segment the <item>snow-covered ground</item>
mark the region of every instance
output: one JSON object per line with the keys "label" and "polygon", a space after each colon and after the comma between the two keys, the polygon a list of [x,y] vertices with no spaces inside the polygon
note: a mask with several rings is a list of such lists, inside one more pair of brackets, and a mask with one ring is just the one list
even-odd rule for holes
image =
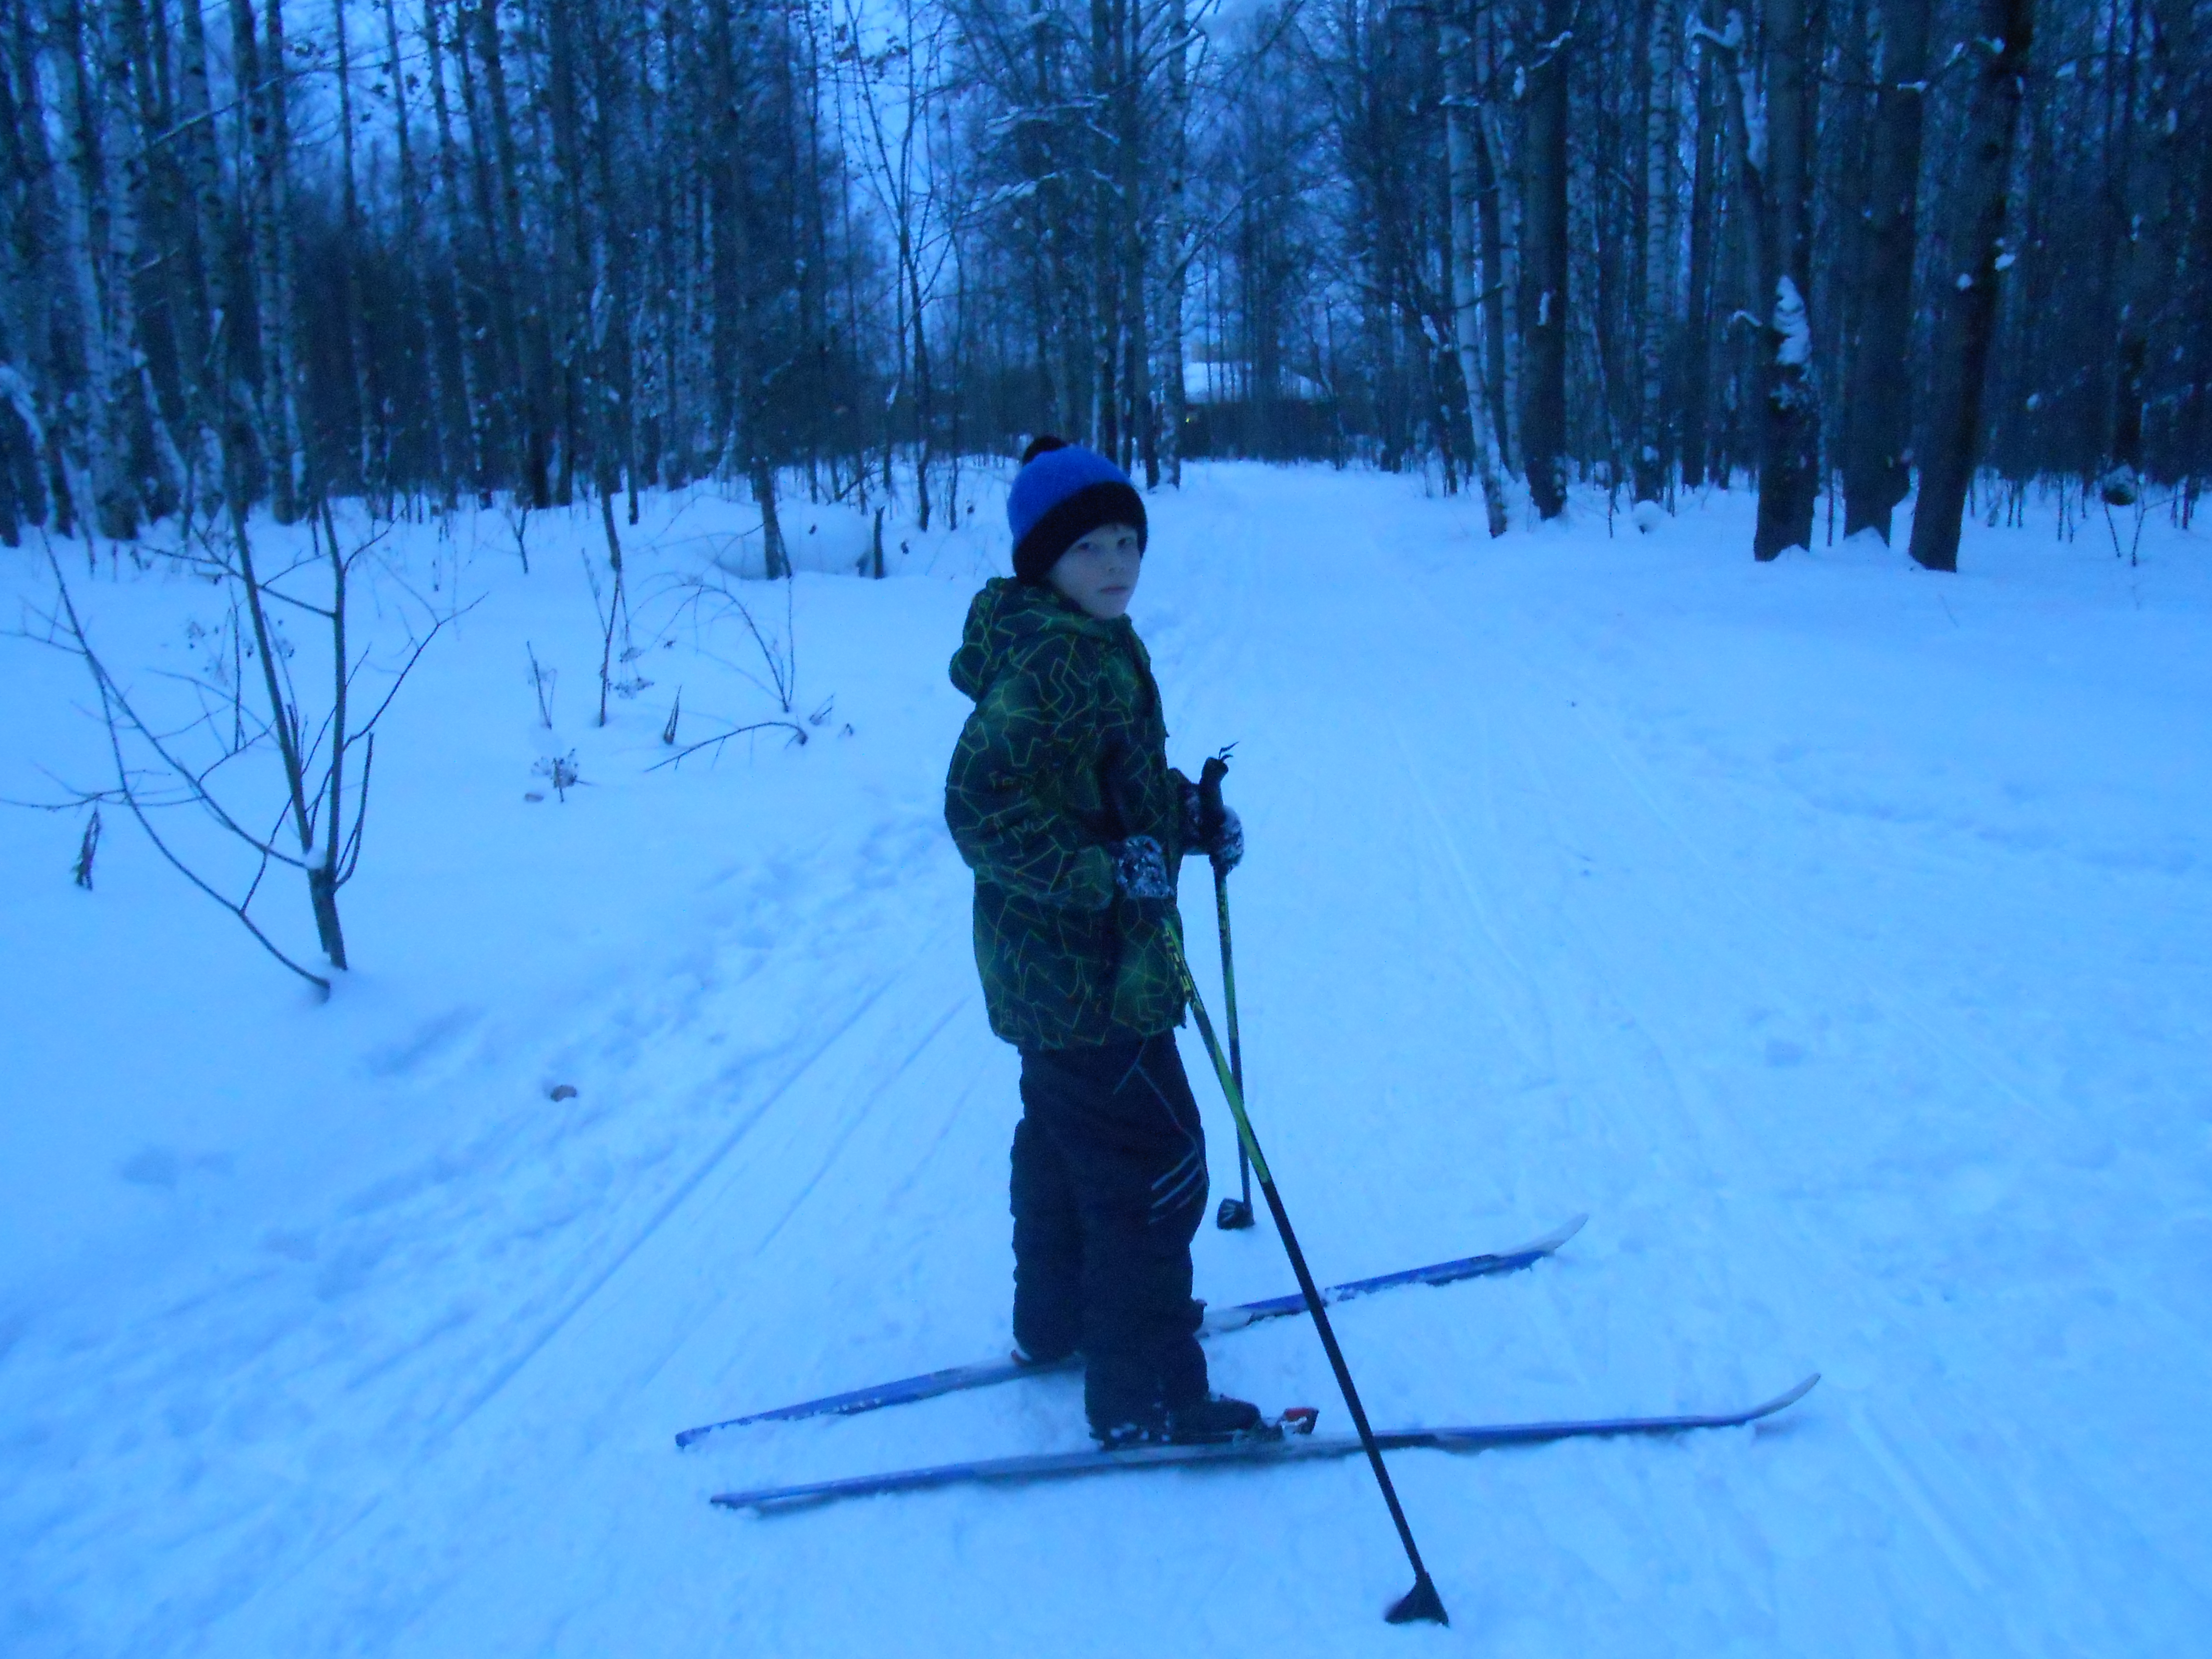
{"label": "snow-covered ground", "polygon": [[[1736,1407],[1822,1370],[1805,1403],[1759,1431],[1394,1462],[1400,1489],[1455,1622],[1447,1632],[1379,1622],[1407,1575],[1360,1463],[907,1496],[766,1519],[710,1508],[723,1487],[1084,1443],[1078,1383],[1060,1376],[861,1417],[746,1429],[676,1453],[682,1425],[1000,1351],[1008,1340],[1005,1163],[1017,1062],[988,1032],[968,951],[968,880],[939,819],[942,766],[965,708],[942,672],[1000,521],[995,494],[953,535],[894,534],[892,580],[831,574],[866,545],[857,519],[820,514],[793,605],[803,746],[770,735],[650,771],[679,684],[688,738],[776,713],[741,629],[656,637],[676,577],[742,560],[738,506],[656,501],[630,542],[646,687],[595,728],[598,636],[579,553],[600,547],[594,514],[537,517],[527,579],[497,514],[416,531],[399,555],[477,605],[434,644],[380,740],[367,849],[344,911],[356,969],[321,1006],[112,813],[91,894],[70,884],[77,817],[0,811],[0,1650],[12,1656],[925,1654],[2126,1655],[2196,1651],[2212,1632],[2212,547],[2154,528],[2133,568],[2097,540],[1973,529],[1954,578],[1863,546],[1751,563],[1747,500],[1693,504],[1645,537],[1584,504],[1577,526],[1486,541],[1474,507],[1376,475],[1222,465],[1160,495],[1139,603],[1183,767],[1231,739],[1251,857],[1232,884],[1253,1111],[1316,1271],[1332,1280],[1516,1243],[1585,1209],[1593,1220],[1559,1258],[1527,1273],[1348,1304],[1337,1323],[1378,1422],[1449,1422]],[[0,644],[0,795],[100,777],[78,665],[17,641]],[[143,684],[218,618],[212,589],[127,568],[75,591]],[[1287,1320],[1214,1345],[1219,1387],[1345,1423],[1311,1328]],[[1200,1293],[1226,1302],[1291,1288],[1267,1226],[1198,1242]],[[1189,1034],[1222,1191],[1234,1143]],[[525,645],[559,673],[553,733],[538,726]],[[532,763],[574,746],[582,785],[552,800]],[[1206,877],[1193,872],[1185,909],[1212,983]],[[46,592],[40,555],[0,555],[11,595]],[[304,947],[305,899],[280,886],[268,914]],[[774,636],[783,595],[750,585]]]}

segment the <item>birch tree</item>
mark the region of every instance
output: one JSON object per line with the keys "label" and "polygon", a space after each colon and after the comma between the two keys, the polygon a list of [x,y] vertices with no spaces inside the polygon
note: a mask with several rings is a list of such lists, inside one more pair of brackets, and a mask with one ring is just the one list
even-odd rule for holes
{"label": "birch tree", "polygon": [[1574,0],[1543,0],[1540,29],[1527,69],[1520,321],[1523,344],[1522,441],[1530,494],[1542,518],[1556,518],[1565,510],[1567,483],[1566,344],[1569,317],[1568,264],[1567,72],[1574,39]]}
{"label": "birch tree", "polygon": [[[1810,539],[1824,464],[1841,465],[1843,531],[1885,527],[1919,461],[1956,470],[1962,398],[1982,398],[1969,446],[2015,523],[2040,483],[2071,535],[2085,489],[2118,511],[2192,515],[2212,447],[2212,67],[2205,0],[2116,0],[2042,10],[2040,43],[2008,92],[1988,81],[1989,42],[2021,34],[1975,0],[1756,0],[1733,10],[1662,0],[1606,9],[1578,0],[1261,0],[1224,16],[1204,0],[903,0],[896,11],[674,0],[15,0],[0,30],[0,541],[37,527],[108,538],[243,504],[292,520],[326,496],[538,507],[662,483],[750,494],[774,544],[780,499],[795,489],[942,523],[975,452],[1008,458],[1040,428],[1090,439],[1155,483],[1206,453],[1362,461],[1482,487],[1522,471],[1539,514],[1557,514],[1577,478],[1650,502],[1759,472],[1760,556]],[[2003,250],[2013,276],[1978,313],[1984,137],[2004,98],[2016,104]]]}
{"label": "birch tree", "polygon": [[1484,499],[1488,531],[1493,538],[1506,532],[1507,517],[1501,459],[1488,397],[1483,290],[1486,278],[1478,221],[1478,203],[1481,191],[1476,150],[1481,143],[1480,101],[1475,92],[1472,37],[1462,10],[1448,14],[1441,30],[1446,91],[1449,179],[1452,203],[1449,255],[1455,341],[1474,448],[1472,460]]}

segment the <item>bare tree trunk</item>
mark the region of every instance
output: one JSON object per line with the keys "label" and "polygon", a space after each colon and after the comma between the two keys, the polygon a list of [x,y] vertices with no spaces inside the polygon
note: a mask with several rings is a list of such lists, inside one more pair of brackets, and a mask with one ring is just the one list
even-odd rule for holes
{"label": "bare tree trunk", "polygon": [[586,413],[599,394],[591,340],[593,277],[580,94],[575,0],[549,0],[544,9],[548,45],[546,102],[551,132],[554,167],[553,257],[550,280],[545,283],[549,359],[549,397],[552,380],[559,384],[559,465],[552,492],[556,501],[573,500],[574,465],[595,437]]}
{"label": "bare tree trunk", "polygon": [[1572,46],[1573,0],[1544,0],[1542,34],[1527,76],[1526,151],[1520,318],[1524,368],[1522,435],[1525,469],[1534,501],[1544,519],[1556,518],[1565,508],[1567,457],[1565,388],[1568,258],[1567,56]]}
{"label": "bare tree trunk", "polygon": [[[1486,388],[1492,433],[1498,445],[1501,476],[1516,471],[1515,431],[1518,409],[1516,362],[1509,317],[1513,307],[1514,287],[1504,227],[1506,216],[1501,198],[1510,170],[1505,164],[1494,106],[1486,98],[1476,112],[1474,136],[1477,176],[1477,221],[1480,235],[1480,255],[1483,280]],[[1483,84],[1490,84],[1486,68]]]}
{"label": "bare tree trunk", "polygon": [[1449,278],[1451,285],[1454,335],[1473,439],[1472,461],[1484,499],[1488,531],[1494,538],[1504,534],[1508,524],[1499,451],[1487,395],[1482,289],[1486,276],[1478,246],[1477,202],[1481,189],[1477,164],[1480,114],[1474,89],[1473,41],[1462,11],[1448,12],[1440,25],[1447,123],[1447,155],[1451,209],[1449,219]]}
{"label": "bare tree trunk", "polygon": [[249,0],[232,0],[234,64],[251,132],[251,253],[254,263],[258,376],[257,402],[272,507],[280,522],[295,522],[306,510],[308,460],[298,405],[292,235],[295,228],[290,196],[290,148],[282,0],[267,0],[265,49]]}
{"label": "bare tree trunk", "polygon": [[[607,222],[605,233],[611,306],[595,377],[599,387],[594,445],[598,489],[610,495],[621,480],[628,480],[629,522],[638,522],[636,435],[635,410],[636,380],[632,221],[622,211],[624,199],[617,189],[616,154],[623,116],[632,109],[621,57],[611,49],[600,11],[586,7],[586,60],[597,66],[598,137],[594,149],[599,190]],[[819,275],[827,281],[826,261]]]}
{"label": "bare tree trunk", "polygon": [[[1716,52],[1716,74],[1723,73],[1735,84],[1723,88],[1722,100],[1733,166],[1726,242],[1731,245],[1727,263],[1736,268],[1735,288],[1754,305],[1765,304],[1775,283],[1768,265],[1767,116],[1760,81],[1747,46],[1741,13],[1731,9],[1721,33],[1702,31],[1702,40]],[[1723,339],[1724,410],[1716,459],[1708,465],[1727,484],[1739,465],[1756,465],[1759,445],[1745,434],[1748,395],[1743,388],[1759,380],[1766,358],[1765,330],[1760,330],[1758,347],[1741,343],[1733,318]]]}
{"label": "bare tree trunk", "polygon": [[326,496],[319,503],[331,580],[331,597],[329,615],[332,654],[333,685],[327,738],[331,746],[324,800],[324,846],[320,860],[314,860],[313,846],[308,847],[310,900],[320,943],[333,967],[344,970],[349,967],[336,896],[345,877],[341,863],[345,844],[343,805],[344,762],[353,735],[349,724],[349,694],[352,668],[347,639],[349,566],[338,542],[334,520]]}
{"label": "bare tree trunk", "polygon": [[142,519],[137,462],[151,447],[149,421],[159,416],[147,409],[137,358],[138,332],[131,277],[136,252],[135,193],[125,187],[113,152],[128,133],[111,119],[110,79],[98,57],[102,43],[88,33],[81,0],[66,0],[59,19],[67,71],[62,81],[70,165],[55,174],[62,204],[61,228],[76,338],[83,359],[84,396],[82,419],[75,424],[82,447],[80,464],[100,532],[117,540],[136,538]]}
{"label": "bare tree trunk", "polygon": [[[315,857],[316,810],[310,802],[302,736],[297,708],[286,695],[276,665],[279,658],[266,617],[263,586],[255,567],[242,503],[233,503],[231,522],[240,580],[246,597],[270,709],[270,721],[278,743],[292,823],[307,864],[311,904],[321,945],[334,967],[343,969],[349,965],[336,902],[337,872],[335,859],[318,863]],[[336,583],[332,620],[339,693],[343,696],[347,663],[344,629],[343,564],[332,541],[331,552]],[[345,736],[343,703],[334,710],[332,739],[341,757]],[[334,791],[339,780],[339,761],[334,757],[331,769]]]}
{"label": "bare tree trunk", "polygon": [[204,425],[204,398],[198,373],[206,356],[204,332],[207,319],[199,246],[193,234],[182,147],[172,137],[176,122],[167,5],[136,0],[112,0],[110,91],[120,106],[125,74],[136,94],[128,118],[135,125],[130,173],[140,198],[138,243],[154,250],[152,257],[137,258],[128,277],[142,290],[136,301],[141,361],[160,478],[147,508],[155,516],[166,515],[192,498],[196,468],[177,448],[173,435]]}
{"label": "bare tree trunk", "polygon": [[1188,58],[1192,45],[1187,0],[1169,0],[1167,62],[1168,75],[1166,227],[1167,267],[1163,299],[1159,362],[1165,378],[1164,390],[1164,416],[1159,445],[1161,463],[1170,482],[1179,489],[1182,480],[1182,441],[1188,416],[1184,330],[1189,259],[1187,188],[1189,146],[1190,94]]}
{"label": "bare tree trunk", "polygon": [[448,436],[444,367],[435,346],[434,324],[427,320],[422,272],[422,203],[414,157],[411,130],[411,90],[415,79],[404,68],[395,0],[381,0],[385,28],[386,76],[391,84],[396,109],[393,125],[398,194],[398,241],[409,252],[402,265],[397,314],[403,356],[420,365],[424,381],[423,407],[412,418],[423,453],[410,459],[418,484],[426,471],[428,477],[450,490],[453,471]]}
{"label": "bare tree trunk", "polygon": [[66,536],[71,511],[66,480],[57,474],[51,487],[44,475],[55,459],[46,417],[66,390],[54,359],[58,283],[54,270],[58,216],[53,198],[46,116],[37,75],[35,41],[27,8],[18,6],[10,22],[0,23],[0,544],[19,546],[21,523],[44,524],[52,511]]}
{"label": "bare tree trunk", "polygon": [[262,80],[268,131],[265,220],[262,240],[270,279],[271,303],[264,315],[264,341],[276,343],[275,386],[283,453],[287,459],[283,488],[276,495],[281,516],[294,521],[309,513],[317,459],[301,404],[306,379],[300,332],[296,235],[299,222],[294,188],[294,142],[290,123],[290,56],[283,21],[283,0],[266,0],[264,22],[266,46]]}
{"label": "bare tree trunk", "polygon": [[918,528],[927,531],[929,526],[932,506],[929,477],[933,462],[932,442],[935,415],[931,376],[931,357],[926,332],[927,308],[921,277],[919,250],[908,247],[904,263],[912,313],[912,347],[915,381],[914,401],[915,443],[915,466]]}
{"label": "bare tree trunk", "polygon": [[751,264],[750,189],[742,118],[746,106],[732,13],[739,0],[712,0],[708,27],[709,82],[714,96],[712,147],[713,244],[717,289],[726,307],[716,319],[717,356],[726,359],[731,382],[729,407],[750,490],[762,517],[764,571],[771,580],[789,574],[777,507],[774,464],[767,440],[764,402],[759,392],[760,347]]}
{"label": "bare tree trunk", "polygon": [[356,173],[349,46],[345,18],[347,0],[332,0],[333,39],[337,52],[335,73],[339,109],[343,279],[348,354],[352,369],[356,413],[356,461],[359,487],[372,495],[380,495],[389,488],[389,434],[386,433],[380,372],[370,326],[368,296],[361,281],[362,216]]}
{"label": "bare tree trunk", "polygon": [[1649,0],[1644,150],[1644,273],[1639,349],[1641,373],[1638,440],[1632,468],[1637,501],[1662,501],[1674,453],[1669,407],[1671,350],[1674,336],[1676,146],[1676,58],[1680,46],[1674,0]]}
{"label": "bare tree trunk", "polygon": [[[1115,134],[1105,120],[1095,118],[1091,121],[1093,163],[1092,209],[1093,281],[1097,298],[1094,349],[1097,364],[1091,423],[1094,441],[1102,453],[1117,460],[1122,459],[1118,364],[1121,329],[1116,213],[1112,182],[1117,176]],[[1095,109],[1103,112],[1113,100],[1116,77],[1114,0],[1090,0],[1091,40],[1091,88]]]}
{"label": "bare tree trunk", "polygon": [[201,331],[200,381],[204,390],[201,419],[206,423],[195,459],[220,479],[226,492],[233,484],[232,453],[250,451],[259,441],[249,424],[249,319],[252,314],[250,261],[241,256],[236,240],[245,226],[224,198],[211,100],[204,18],[200,0],[181,0],[181,56],[178,113],[192,237],[200,251],[201,288],[207,319]]}
{"label": "bare tree trunk", "polygon": [[1714,452],[1709,428],[1713,362],[1712,339],[1718,204],[1717,179],[1724,123],[1719,117],[1719,64],[1712,43],[1700,38],[1698,51],[1695,149],[1691,200],[1688,310],[1679,357],[1678,428],[1683,483],[1689,489],[1702,488],[1714,470],[1709,465]]}
{"label": "bare tree trunk", "polygon": [[[511,251],[501,234],[491,154],[490,122],[477,86],[472,40],[480,31],[469,0],[456,0],[452,40],[461,101],[470,133],[470,177],[476,220],[476,280],[487,295],[489,327],[479,327],[466,311],[456,315],[463,336],[478,341],[479,381],[485,395],[471,407],[481,410],[477,434],[480,499],[488,501],[495,477],[514,487],[520,476],[515,453],[525,418],[520,404],[522,351]],[[438,0],[426,0],[426,29],[434,30]],[[433,33],[432,61],[436,62],[436,41]],[[460,239],[456,237],[455,255],[460,254]]]}
{"label": "bare tree trunk", "polygon": [[1158,432],[1152,399],[1149,311],[1146,300],[1148,252],[1144,207],[1147,172],[1142,112],[1146,55],[1142,10],[1135,0],[1115,0],[1117,46],[1116,105],[1116,189],[1124,319],[1123,380],[1125,442],[1133,471],[1141,462],[1146,489],[1157,488],[1159,478]]}
{"label": "bare tree trunk", "polygon": [[1768,276],[1761,302],[1770,307],[1764,357],[1759,500],[1753,555],[1760,561],[1771,560],[1789,546],[1809,546],[1817,486],[1817,401],[1810,375],[1813,341],[1809,314],[1811,221],[1808,140],[1816,100],[1804,0],[1769,0],[1766,15],[1764,116],[1766,151],[1762,263]]}
{"label": "bare tree trunk", "polygon": [[1911,483],[1912,287],[1929,0],[1875,0],[1874,54],[1878,91],[1864,218],[1864,258],[1858,274],[1858,337],[1850,365],[1850,428],[1844,456],[1845,535],[1872,527],[1887,543],[1893,509],[1907,495]]}
{"label": "bare tree trunk", "polygon": [[[2171,161],[2179,124],[2167,73],[2169,37],[2154,7],[2147,11],[2144,0],[2130,0],[2121,176],[2118,187],[2126,232],[2117,251],[2119,265],[2114,289],[2118,302],[2108,463],[2100,489],[2108,505],[2132,506],[2139,498],[2145,465],[2144,426],[2150,329],[2173,267],[2160,257],[2166,252],[2171,212]],[[2148,50],[2148,74],[2141,60]]]}
{"label": "bare tree trunk", "polygon": [[1936,340],[1934,391],[1910,551],[1924,568],[1954,572],[1966,501],[1979,453],[1984,384],[1996,317],[2001,274],[2012,263],[2004,233],[2010,166],[2033,22],[2033,0],[1978,0],[1973,35],[1963,49],[1974,58],[1974,79],[1963,143],[1950,190],[1949,267],[1955,274],[1947,289]]}
{"label": "bare tree trunk", "polygon": [[[927,148],[927,111],[910,9],[906,35],[907,102],[901,137],[897,183],[901,264],[911,309],[914,419],[917,525],[921,531],[929,529],[933,506],[930,486],[936,410],[932,362],[927,331],[927,306],[921,273],[922,248],[917,245],[917,234],[925,228],[916,210],[917,193],[912,177],[912,155],[918,142]],[[924,201],[920,213],[928,211]]]}
{"label": "bare tree trunk", "polygon": [[477,46],[501,204],[495,224],[495,292],[504,294],[514,320],[514,347],[519,355],[510,360],[509,371],[519,378],[520,422],[520,477],[533,507],[551,507],[550,415],[550,349],[542,299],[544,286],[526,274],[531,268],[522,217],[521,182],[495,0],[477,0]]}

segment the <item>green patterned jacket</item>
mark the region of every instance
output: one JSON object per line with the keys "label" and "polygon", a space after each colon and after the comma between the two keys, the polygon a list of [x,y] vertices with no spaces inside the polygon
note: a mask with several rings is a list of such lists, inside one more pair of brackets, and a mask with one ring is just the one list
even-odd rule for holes
{"label": "green patterned jacket", "polygon": [[1116,896],[1108,843],[1127,835],[1151,834],[1165,849],[1171,874],[1181,862],[1182,778],[1165,764],[1166,729],[1147,654],[1128,620],[1097,621],[1050,589],[1000,578],[990,580],[971,604],[962,645],[950,665],[952,684],[975,702],[952,757],[946,784],[946,820],[963,859],[975,871],[975,949],[993,1030],[1020,1048],[1054,1048],[1143,1038],[1178,1025],[1184,1006],[1160,918]]}

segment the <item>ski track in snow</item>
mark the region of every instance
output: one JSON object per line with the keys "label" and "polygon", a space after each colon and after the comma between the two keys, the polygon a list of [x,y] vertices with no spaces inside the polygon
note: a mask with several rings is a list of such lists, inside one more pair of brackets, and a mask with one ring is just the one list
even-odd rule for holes
{"label": "ski track in snow", "polygon": [[[504,921],[526,987],[411,1002],[390,986],[289,1020],[286,1041],[329,1044],[390,1127],[359,1168],[180,1256],[26,1279],[0,1340],[0,1650],[24,1655],[1401,1652],[1409,1644],[1504,1655],[2054,1655],[2187,1652],[2212,1628],[2212,1429],[2203,1416],[2212,1103],[2202,1080],[2212,957],[2201,544],[2180,539],[2147,580],[2026,533],[1968,540],[1966,576],[1947,581],[1856,548],[1751,565],[1747,502],[1723,501],[1616,542],[1596,518],[1489,544],[1467,502],[1422,501],[1407,479],[1232,465],[1160,495],[1139,605],[1184,769],[1226,741],[1252,857],[1231,884],[1252,1111],[1315,1268],[1325,1282],[1510,1244],[1585,1209],[1588,1229],[1530,1273],[1347,1304],[1336,1322],[1378,1424],[1735,1408],[1819,1368],[1825,1382],[1787,1416],[1745,1431],[1392,1461],[1454,1626],[1386,1629],[1406,1569],[1364,1464],[1180,1473],[1021,1490],[945,1491],[757,1519],[711,1510],[716,1489],[1082,1444],[1079,1380],[1055,1376],[857,1417],[757,1426],[673,1452],[683,1425],[988,1354],[1007,1342],[1005,1164],[1017,1060],[988,1033],[968,949],[968,879],[933,814],[961,702],[942,683],[966,586],[809,580],[802,625],[856,738],[665,786],[628,781],[495,834],[523,862],[532,835],[636,839],[676,871],[623,932]],[[1311,1330],[1286,1319],[1212,1344],[1217,1387],[1344,1419]],[[1198,1242],[1200,1293],[1224,1302],[1283,1291],[1291,1275],[1266,1224]],[[1218,1195],[1235,1183],[1234,1139],[1189,1030]],[[1201,984],[1216,984],[1202,867],[1183,907]],[[593,780],[654,753],[645,712]]]}

